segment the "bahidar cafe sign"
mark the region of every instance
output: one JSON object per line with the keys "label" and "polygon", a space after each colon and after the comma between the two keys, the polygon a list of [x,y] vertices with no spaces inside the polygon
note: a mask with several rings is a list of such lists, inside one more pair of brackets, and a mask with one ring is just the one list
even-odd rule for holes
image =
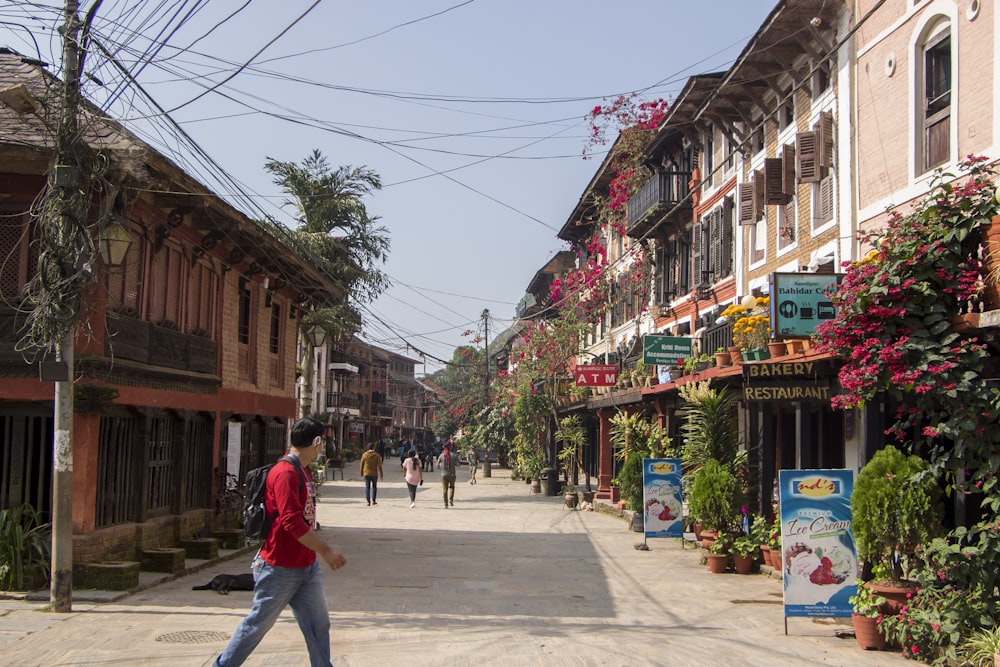
{"label": "bahidar cafe sign", "polygon": [[812,361],[795,362],[756,363],[743,365],[743,399],[749,401],[827,401],[832,397],[831,388],[828,381],[819,379],[821,375],[828,378],[832,369],[822,362]]}

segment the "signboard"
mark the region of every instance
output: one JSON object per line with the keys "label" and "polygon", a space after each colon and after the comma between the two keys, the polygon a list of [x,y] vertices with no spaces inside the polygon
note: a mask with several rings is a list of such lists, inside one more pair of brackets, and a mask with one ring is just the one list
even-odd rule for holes
{"label": "signboard", "polygon": [[807,383],[757,384],[743,386],[743,398],[747,401],[806,401],[810,400],[823,401],[829,401],[833,394],[828,383],[824,382]]}
{"label": "signboard", "polygon": [[828,401],[832,395],[829,383],[826,379],[818,379],[821,375],[826,378],[833,371],[821,362],[777,362],[772,363],[744,364],[743,369],[743,399],[749,401],[805,401],[809,400]]}
{"label": "signboard", "polygon": [[349,433],[364,433],[364,424],[360,422],[351,422],[348,426]]}
{"label": "signboard", "polygon": [[681,460],[660,458],[654,459],[643,459],[643,513],[645,537],[672,537],[681,538],[683,534],[681,476]]}
{"label": "signboard", "polygon": [[852,521],[850,499],[853,488],[853,471],[845,469],[820,470],[779,470],[779,476],[784,616],[835,617],[849,617],[853,610],[848,598],[855,594],[858,565],[854,540],[851,529]]}
{"label": "signboard", "polygon": [[676,337],[660,335],[643,335],[643,362],[648,365],[654,364],[672,366],[676,366],[678,360],[687,358],[692,356],[692,339],[688,337]]}
{"label": "signboard", "polygon": [[235,476],[236,479],[241,479],[240,472],[240,466],[242,443],[242,430],[243,424],[240,422],[229,422],[227,433],[227,450],[226,469],[229,474]]}
{"label": "signboard", "polygon": [[843,274],[789,273],[771,273],[770,278],[770,318],[773,337],[807,337],[816,332],[817,323],[834,319],[837,312],[832,300],[826,295],[842,281]]}
{"label": "signboard", "polygon": [[574,381],[577,387],[588,386],[613,386],[617,384],[618,378],[618,365],[576,365],[574,372]]}

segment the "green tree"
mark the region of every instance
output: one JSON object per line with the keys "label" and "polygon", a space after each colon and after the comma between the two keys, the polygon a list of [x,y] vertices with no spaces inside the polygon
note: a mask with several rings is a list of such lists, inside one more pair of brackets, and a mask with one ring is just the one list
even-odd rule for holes
{"label": "green tree", "polygon": [[282,162],[268,157],[264,167],[289,197],[283,204],[294,209],[297,226],[292,233],[294,241],[325,261],[325,269],[342,282],[354,301],[364,303],[374,301],[389,285],[389,279],[380,267],[388,257],[390,241],[387,229],[378,224],[379,217],[369,215],[363,198],[381,188],[380,175],[366,167],[339,166],[335,170],[317,148],[300,163]]}

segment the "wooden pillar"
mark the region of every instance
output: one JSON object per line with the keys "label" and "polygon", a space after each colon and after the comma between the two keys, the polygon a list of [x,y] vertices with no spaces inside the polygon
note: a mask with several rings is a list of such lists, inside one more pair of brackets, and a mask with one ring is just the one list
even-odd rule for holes
{"label": "wooden pillar", "polygon": [[610,422],[611,412],[602,409],[598,413],[599,421],[598,488],[596,494],[596,498],[616,500],[612,497],[611,481],[613,476],[613,459],[610,432],[611,426]]}

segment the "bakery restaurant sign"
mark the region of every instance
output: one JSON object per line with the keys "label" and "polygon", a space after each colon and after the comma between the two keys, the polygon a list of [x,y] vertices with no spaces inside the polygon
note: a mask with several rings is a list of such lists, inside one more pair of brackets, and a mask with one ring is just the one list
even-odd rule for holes
{"label": "bakery restaurant sign", "polygon": [[748,401],[827,401],[832,397],[828,381],[818,379],[819,368],[818,362],[778,362],[776,363],[752,363],[743,365],[743,398]]}

